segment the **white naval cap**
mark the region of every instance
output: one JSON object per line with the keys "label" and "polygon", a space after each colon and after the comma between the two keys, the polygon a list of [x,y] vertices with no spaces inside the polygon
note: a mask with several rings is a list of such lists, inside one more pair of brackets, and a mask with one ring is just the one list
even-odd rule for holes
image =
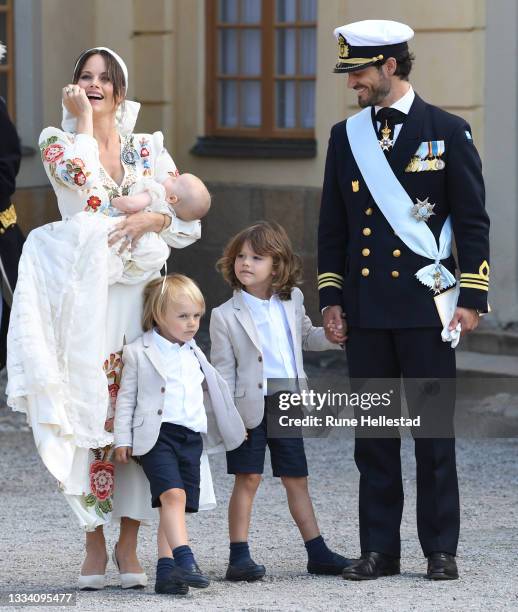
{"label": "white naval cap", "polygon": [[333,72],[349,72],[365,68],[384,61],[389,57],[397,57],[408,49],[407,41],[413,38],[414,32],[409,26],[395,21],[387,20],[364,20],[339,27],[334,30],[334,34],[338,41],[339,51],[338,61]]}

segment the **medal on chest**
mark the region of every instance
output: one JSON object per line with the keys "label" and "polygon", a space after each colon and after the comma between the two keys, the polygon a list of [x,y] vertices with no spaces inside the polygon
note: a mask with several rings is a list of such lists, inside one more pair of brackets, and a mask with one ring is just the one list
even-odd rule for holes
{"label": "medal on chest", "polygon": [[429,197],[427,197],[422,201],[418,199],[420,198],[416,198],[416,204],[414,204],[411,210],[411,214],[414,219],[419,222],[423,221],[427,222],[431,216],[435,214],[433,211],[435,204],[428,203]]}
{"label": "medal on chest", "polygon": [[383,151],[389,151],[393,147],[394,143],[394,139],[390,138],[391,134],[391,130],[388,126],[387,120],[385,123],[385,127],[381,129],[381,133],[382,137],[379,141],[379,143]]}

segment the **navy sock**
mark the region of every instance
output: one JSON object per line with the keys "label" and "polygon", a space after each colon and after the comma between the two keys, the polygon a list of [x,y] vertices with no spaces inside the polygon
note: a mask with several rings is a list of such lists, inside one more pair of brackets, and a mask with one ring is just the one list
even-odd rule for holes
{"label": "navy sock", "polygon": [[163,581],[168,579],[172,570],[174,567],[175,563],[173,559],[169,557],[163,557],[158,559],[156,574],[156,581]]}
{"label": "navy sock", "polygon": [[327,546],[322,536],[319,536],[315,538],[304,543],[308,554],[308,559],[313,562],[322,563],[330,562],[333,557],[333,553]]}
{"label": "navy sock", "polygon": [[230,554],[229,561],[230,565],[236,566],[243,565],[251,559],[249,549],[248,542],[230,542]]}
{"label": "navy sock", "polygon": [[178,566],[183,568],[188,569],[195,563],[195,559],[191,549],[188,545],[182,545],[173,549],[173,553],[174,561]]}

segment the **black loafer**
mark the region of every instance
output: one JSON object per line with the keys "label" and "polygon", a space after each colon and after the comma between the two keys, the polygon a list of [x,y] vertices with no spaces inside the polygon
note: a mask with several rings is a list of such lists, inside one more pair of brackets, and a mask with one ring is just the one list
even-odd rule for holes
{"label": "black loafer", "polygon": [[344,579],[357,581],[366,580],[373,580],[383,576],[390,576],[400,574],[400,562],[399,558],[391,557],[383,553],[373,552],[367,552],[362,554],[359,560],[343,570],[342,575]]}
{"label": "black loafer", "polygon": [[210,582],[209,578],[203,574],[197,564],[198,563],[193,563],[187,568],[176,565],[172,570],[171,574],[171,578],[176,581],[185,583],[194,588],[205,588],[209,586]]}
{"label": "black loafer", "polygon": [[331,561],[326,563],[322,563],[308,562],[307,569],[308,573],[312,574],[327,575],[341,575],[344,569],[353,565],[357,560],[348,559],[336,553],[332,553],[333,556]]}
{"label": "black loafer", "polygon": [[432,580],[454,580],[459,578],[459,576],[455,556],[447,553],[437,552],[428,555],[428,565],[426,577]]}
{"label": "black loafer", "polygon": [[266,572],[265,566],[257,564],[251,559],[246,565],[228,565],[225,578],[230,581],[247,581],[249,582],[259,580],[263,578]]}
{"label": "black loafer", "polygon": [[186,595],[189,590],[189,586],[184,582],[180,582],[172,578],[165,580],[157,580],[155,583],[155,592],[159,594]]}

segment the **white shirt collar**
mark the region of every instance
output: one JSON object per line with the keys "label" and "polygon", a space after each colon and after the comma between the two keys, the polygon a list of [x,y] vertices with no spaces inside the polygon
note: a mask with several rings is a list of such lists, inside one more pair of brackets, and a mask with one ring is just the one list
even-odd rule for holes
{"label": "white shirt collar", "polygon": [[172,350],[177,351],[181,350],[186,344],[182,345],[170,341],[159,334],[155,327],[153,330],[153,337],[160,351],[164,353],[168,352]]}
{"label": "white shirt collar", "polygon": [[[390,108],[394,108],[406,114],[408,114],[413,103],[415,98],[415,93],[411,85],[409,90],[399,99],[393,104],[392,104]],[[375,115],[382,107],[380,106],[375,106]]]}
{"label": "white shirt collar", "polygon": [[252,295],[244,290],[242,290],[242,294],[245,301],[251,307],[263,305],[269,305],[274,302],[277,297],[274,293],[269,300],[262,299]]}

